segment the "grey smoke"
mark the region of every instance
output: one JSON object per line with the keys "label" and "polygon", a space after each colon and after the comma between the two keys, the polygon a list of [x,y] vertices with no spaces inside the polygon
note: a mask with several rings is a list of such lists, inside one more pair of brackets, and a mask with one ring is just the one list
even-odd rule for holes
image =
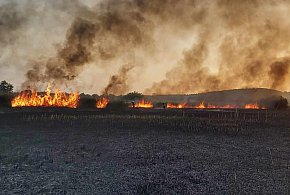
{"label": "grey smoke", "polygon": [[[68,86],[76,84],[81,78],[88,83],[110,80],[110,82],[100,84],[97,92],[114,93],[118,94],[134,90],[139,91],[146,88],[145,93],[149,94],[154,93],[166,94],[171,93],[192,93],[235,88],[258,87],[265,87],[283,90],[289,90],[289,60],[290,23],[287,19],[290,15],[290,3],[282,0],[247,0],[243,1],[235,0],[230,1],[226,0],[185,0],[181,1],[169,0],[103,0],[93,5],[91,1],[87,1],[90,6],[79,1],[66,0],[54,1],[9,1],[0,5],[0,45],[5,54],[0,60],[0,71],[4,71],[8,64],[10,73],[3,78],[15,78],[14,73],[21,74],[16,80],[24,77],[23,88],[41,83],[51,83]],[[113,69],[120,69],[125,64],[130,64],[133,60],[134,68],[123,75],[121,91],[116,91],[111,83],[119,83],[117,75],[113,73]],[[40,24],[45,29],[40,36],[34,31]],[[105,73],[93,76],[95,70],[101,70]],[[58,32],[63,32],[60,38],[55,34],[53,28]],[[28,34],[30,39],[26,40],[21,37]],[[128,77],[135,82],[128,83]],[[34,47],[28,47],[29,41]],[[90,77],[90,81],[87,75],[83,75],[85,71]],[[79,89],[87,89],[85,85]],[[35,38],[30,33],[36,33]],[[108,78],[103,80],[100,76]],[[91,91],[96,92],[93,87]]]}

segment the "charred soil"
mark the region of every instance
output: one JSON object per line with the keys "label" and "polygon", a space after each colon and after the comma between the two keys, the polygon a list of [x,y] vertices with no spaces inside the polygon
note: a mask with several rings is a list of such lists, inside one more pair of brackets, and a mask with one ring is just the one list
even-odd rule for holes
{"label": "charred soil", "polygon": [[0,194],[45,194],[49,193],[58,194],[286,194],[290,192],[289,186],[290,174],[290,133],[290,111],[242,110],[205,110],[183,109],[179,110],[171,109],[129,109],[121,112],[105,111],[95,109],[89,110],[41,108],[3,109],[0,114]]}

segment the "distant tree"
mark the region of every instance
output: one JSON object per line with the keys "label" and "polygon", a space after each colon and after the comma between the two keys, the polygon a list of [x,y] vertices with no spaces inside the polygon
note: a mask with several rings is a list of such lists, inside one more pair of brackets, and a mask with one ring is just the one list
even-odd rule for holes
{"label": "distant tree", "polygon": [[274,107],[276,108],[274,109],[287,109],[288,107],[288,100],[285,98],[281,96],[279,100],[275,103]]}
{"label": "distant tree", "polygon": [[9,83],[4,80],[5,81],[1,81],[0,86],[0,93],[12,93],[13,92],[13,88],[14,88],[12,84]]}
{"label": "distant tree", "polygon": [[131,92],[123,96],[123,98],[124,100],[133,101],[142,99],[144,95],[141,93],[134,91],[135,92]]}

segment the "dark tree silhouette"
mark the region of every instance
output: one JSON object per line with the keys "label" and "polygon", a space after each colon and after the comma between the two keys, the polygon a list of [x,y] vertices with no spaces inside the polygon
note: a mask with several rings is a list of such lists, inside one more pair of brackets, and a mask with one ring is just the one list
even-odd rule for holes
{"label": "dark tree silhouette", "polygon": [[123,98],[124,100],[133,101],[139,100],[143,98],[143,94],[135,91],[133,92],[131,92],[123,96]]}
{"label": "dark tree silhouette", "polygon": [[274,107],[276,108],[274,109],[287,109],[288,107],[288,100],[285,98],[281,96],[279,100],[275,103]]}
{"label": "dark tree silhouette", "polygon": [[12,84],[9,83],[4,80],[5,81],[1,81],[0,86],[0,93],[12,93],[13,92],[13,88],[14,88]]}

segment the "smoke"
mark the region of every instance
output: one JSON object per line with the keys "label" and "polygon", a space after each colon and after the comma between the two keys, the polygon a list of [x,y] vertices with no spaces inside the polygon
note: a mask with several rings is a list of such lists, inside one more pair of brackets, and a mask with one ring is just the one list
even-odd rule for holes
{"label": "smoke", "polygon": [[275,88],[276,88],[283,85],[286,79],[289,72],[289,59],[285,59],[282,61],[276,61],[270,65],[269,77],[273,80],[272,86],[270,87]]}
{"label": "smoke", "polygon": [[1,45],[4,45],[13,44],[14,40],[20,37],[17,36],[18,31],[27,21],[30,16],[24,16],[24,15],[16,4],[12,2],[13,3],[8,3],[0,7],[0,41]]}
{"label": "smoke", "polygon": [[[289,46],[284,43],[290,40],[289,31],[289,22],[283,22],[284,15],[283,11],[289,10],[289,4],[284,1],[245,1],[216,1],[215,12],[219,16],[214,20],[215,24],[204,22],[199,27],[200,34],[198,43],[193,45],[191,49],[185,52],[180,63],[166,74],[166,78],[160,82],[154,83],[152,87],[147,89],[145,93],[157,93],[161,94],[172,93],[188,93],[237,88],[258,87],[266,87],[283,90],[290,88],[286,86],[287,80],[289,63],[285,58],[289,56]],[[210,52],[215,47],[219,55],[214,64],[218,67],[216,72],[212,72],[207,64],[209,59],[213,56]],[[281,6],[286,6],[286,10],[281,10]]]}
{"label": "smoke", "polygon": [[[149,26],[145,20],[139,13],[133,11],[126,14],[124,12],[131,3],[125,1],[117,4],[112,0],[100,5],[100,6],[97,10],[101,12],[88,8],[83,5],[78,4],[79,7],[74,20],[69,29],[67,30],[65,42],[58,48],[55,56],[43,61],[34,60],[34,66],[26,72],[26,80],[23,84],[23,88],[30,86],[37,82],[46,83],[53,83],[57,85],[67,84],[78,76],[89,63],[92,63],[105,69],[104,65],[111,66],[115,60],[127,61],[128,57],[133,55],[130,52],[143,44],[149,45],[145,42],[150,38],[146,36],[145,31],[141,29]],[[118,8],[121,4],[124,8]],[[101,6],[104,10],[100,10]]]}
{"label": "smoke", "polygon": [[118,95],[122,95],[128,91],[129,87],[127,83],[128,79],[128,75],[129,71],[133,69],[134,66],[131,64],[127,64],[121,67],[121,68],[116,75],[113,75],[110,79],[108,84],[103,91],[103,94],[106,95],[113,94]]}
{"label": "smoke", "polygon": [[75,78],[80,70],[82,66],[91,61],[92,57],[91,51],[93,51],[93,40],[95,36],[96,32],[96,25],[88,21],[81,19],[76,19],[69,30],[67,35],[66,42],[63,47],[58,51],[56,56],[47,60],[44,66],[44,72],[38,67],[43,67],[37,61],[31,70],[26,73],[27,81],[23,84],[27,86],[27,83],[36,82],[42,81],[43,82],[52,80],[58,82],[62,82],[65,80],[71,80]]}
{"label": "smoke", "polygon": [[[0,47],[3,52],[0,58],[0,72],[4,74],[4,79],[9,80],[13,79],[24,88],[41,84],[52,83],[56,85],[75,86],[80,90],[94,93],[117,94],[123,94],[131,90],[142,91],[147,94],[170,94],[193,93],[236,88],[259,87],[273,88],[280,90],[290,90],[289,84],[290,24],[290,2],[282,0],[230,0],[184,0],[180,1],[172,0],[101,0],[97,1],[85,0],[86,4],[81,1],[66,0],[52,1],[38,1],[32,0],[12,1],[0,4]],[[117,68],[118,74],[113,73]],[[132,82],[128,83],[129,77]]]}

